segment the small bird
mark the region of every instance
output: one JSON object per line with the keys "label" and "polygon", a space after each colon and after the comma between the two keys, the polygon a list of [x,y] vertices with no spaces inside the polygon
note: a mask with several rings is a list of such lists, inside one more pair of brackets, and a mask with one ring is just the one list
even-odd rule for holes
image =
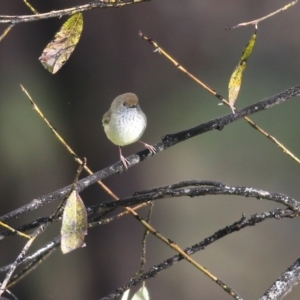
{"label": "small bird", "polygon": [[[126,93],[116,97],[113,101],[110,108],[103,116],[102,121],[104,128],[104,130],[109,140],[119,147],[120,158],[126,169],[128,168],[129,161],[122,156],[121,146],[129,145],[139,140],[143,134],[146,128],[147,124],[147,120],[146,116],[141,109],[138,103],[138,99],[136,95],[132,93]],[[155,154],[156,152],[155,148],[152,146],[140,141],[151,153]]]}

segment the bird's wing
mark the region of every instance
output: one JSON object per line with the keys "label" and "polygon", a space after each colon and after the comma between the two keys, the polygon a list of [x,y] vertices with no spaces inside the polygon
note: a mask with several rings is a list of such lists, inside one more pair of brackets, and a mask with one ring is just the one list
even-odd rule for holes
{"label": "bird's wing", "polygon": [[103,115],[102,121],[103,125],[106,124],[108,124],[110,120],[111,114],[111,113],[112,112],[108,111]]}

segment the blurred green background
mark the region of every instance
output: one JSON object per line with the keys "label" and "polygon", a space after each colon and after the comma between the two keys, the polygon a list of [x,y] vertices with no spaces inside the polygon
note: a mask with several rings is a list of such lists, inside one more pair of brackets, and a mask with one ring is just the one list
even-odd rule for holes
{"label": "blurred green background", "polygon": [[[141,106],[148,118],[148,126],[142,140],[151,144],[159,142],[162,136],[189,128],[230,112],[229,108],[218,105],[217,100],[188,78],[138,36],[139,30],[156,41],[194,75],[226,97],[228,81],[244,47],[254,31],[252,26],[229,31],[224,28],[261,17],[285,5],[289,1],[271,0],[257,1],[249,0],[153,1],[118,9],[97,9],[84,13],[84,28],[80,42],[68,62],[56,75],[52,75],[42,67],[38,59],[44,48],[67,18],[52,19],[17,25],[0,44],[0,154],[1,158],[0,179],[1,215],[29,202],[36,197],[47,194],[68,184],[73,180],[77,165],[32,109],[18,84],[22,83],[51,122],[80,157],[86,156],[91,169],[97,171],[119,160],[118,148],[106,138],[101,122],[102,116],[108,109],[112,100],[121,93],[134,92],[139,96]],[[201,180],[208,179],[221,181],[233,185],[249,186],[299,197],[299,165],[287,156],[243,121],[232,123],[220,132],[214,131],[181,143],[134,167],[125,173],[111,177],[104,182],[122,199],[144,189],[191,179]],[[21,299],[99,299],[129,280],[138,269],[141,250],[142,227],[134,218],[128,216],[110,224],[90,230],[86,238],[87,247],[63,256],[58,250],[32,273],[11,290]],[[234,288],[246,299],[258,299],[280,274],[300,256],[299,218],[292,220],[269,221],[228,236],[193,256],[197,261]],[[267,20],[259,25],[257,42],[243,78],[243,85],[236,105],[240,108],[299,84],[300,47],[299,30],[299,4],[287,11]],[[156,202],[152,222],[155,228],[184,248],[197,242],[239,219],[244,212],[247,216],[281,207],[275,203],[240,197],[218,197],[164,199]],[[183,261],[147,282],[151,299],[232,299],[227,294],[188,263]],[[254,116],[251,118],[300,157],[299,130],[299,100],[295,99]],[[146,269],[174,255],[173,251],[151,236],[148,244]],[[4,240],[1,246],[0,266],[15,260],[24,242],[20,237]],[[84,3],[84,1],[45,1],[31,0],[31,4],[40,12],[61,9]],[[109,201],[109,197],[96,185],[81,193],[86,205]],[[1,1],[0,14],[31,14],[20,0]],[[15,226],[49,214],[58,202],[10,223]],[[59,233],[59,223],[38,239],[32,250],[37,249]],[[122,153],[126,156],[143,149],[139,143],[124,148]],[[300,298],[299,286],[285,298],[291,300]],[[1,24],[1,32],[7,27]]]}

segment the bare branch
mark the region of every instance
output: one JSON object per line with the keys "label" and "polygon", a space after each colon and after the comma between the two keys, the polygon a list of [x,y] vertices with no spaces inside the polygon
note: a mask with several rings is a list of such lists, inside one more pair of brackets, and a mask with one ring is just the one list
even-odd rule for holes
{"label": "bare branch", "polygon": [[282,299],[299,283],[300,279],[300,259],[299,257],[291,267],[290,267],[283,273],[281,275],[274,283],[270,288],[259,300],[280,300]]}
{"label": "bare branch", "polygon": [[[300,95],[300,84],[283,92],[251,105],[243,109],[239,110],[234,114],[229,114],[201,124],[193,128],[188,129],[184,131],[173,134],[169,134],[163,137],[161,142],[155,145],[154,145],[156,152],[155,154],[146,149],[130,156],[126,158],[129,163],[128,167],[131,167],[155,155],[164,150],[188,139],[215,129],[221,130],[226,126],[246,116],[265,110],[282,103],[292,98]],[[5,222],[9,220],[17,218],[21,215],[25,214],[53,201],[60,200],[70,192],[71,184],[65,187],[47,195],[36,198],[29,203],[1,217],[0,216],[0,221]],[[123,172],[125,170],[122,162],[118,162],[113,165],[101,170],[78,181],[76,187],[76,191],[79,193],[91,185],[112,175]]]}
{"label": "bare branch", "polygon": [[29,22],[38,21],[51,18],[60,18],[66,15],[71,15],[77,13],[86,11],[97,8],[119,8],[128,5],[150,1],[152,0],[139,0],[119,1],[114,1],[96,0],[86,4],[73,7],[49,12],[31,15],[22,15],[24,16],[16,15],[0,15],[0,23],[6,23],[15,24]]}
{"label": "bare branch", "polygon": [[[262,200],[267,200],[276,202],[286,206],[292,210],[295,214],[295,217],[300,211],[300,202],[284,194],[271,192],[251,187],[246,187],[230,186],[220,182],[206,180],[202,181],[193,180],[189,181],[186,181],[142,191],[134,194],[133,197],[129,197],[115,202],[106,202],[86,208],[89,216],[89,228],[90,228],[108,223],[103,218],[103,217],[118,207],[129,206],[135,205],[161,199],[183,197],[183,196],[194,197],[210,195],[225,195],[240,196]],[[47,217],[35,220],[31,223],[20,226],[17,230],[27,231],[35,228],[43,224],[50,222],[51,218]],[[2,239],[13,234],[11,231],[1,232]],[[57,220],[60,220],[59,215]]]}
{"label": "bare branch", "polygon": [[[299,202],[285,195],[276,193],[272,193],[258,189],[250,188],[229,186],[223,183],[209,180],[201,181],[191,180],[165,186],[159,187],[136,193],[133,197],[115,202],[103,203],[88,209],[90,213],[96,213],[104,209],[114,208],[121,205],[126,206],[157,199],[187,196],[191,197],[209,195],[213,194],[235,195],[271,200],[284,204],[291,208],[286,210],[279,209],[259,215],[254,215],[246,221],[244,216],[240,221],[219,231],[212,236],[197,244],[184,250],[185,254],[190,255],[200,250],[202,250],[208,245],[230,233],[237,231],[245,227],[252,226],[268,219],[293,218],[299,215],[298,211],[299,207]],[[18,260],[18,264],[32,262],[28,265],[18,274],[14,278],[11,284],[13,284],[21,278],[30,272],[38,265],[39,261],[44,260],[48,254],[54,250],[60,243],[60,238],[59,236],[32,255],[28,256]],[[113,299],[124,292],[129,287],[138,284],[141,280],[145,280],[157,275],[161,271],[171,266],[175,263],[184,258],[179,254],[158,266],[154,266],[149,272],[141,275],[130,281],[129,286],[127,284],[113,293],[114,297],[105,299]],[[222,280],[215,278],[215,282],[236,299],[242,299],[234,290],[226,285]],[[2,272],[12,268],[15,264],[0,268]],[[190,188],[190,186],[197,186],[197,188]]]}
{"label": "bare branch", "polygon": [[286,10],[297,3],[298,1],[299,0],[295,0],[281,8],[265,16],[255,20],[248,22],[241,23],[229,28],[225,28],[228,30],[232,30],[236,28],[245,26],[250,25],[252,25],[257,26],[260,22],[265,20],[281,12]]}
{"label": "bare branch", "polygon": [[[300,202],[283,194],[279,193],[273,193],[263,190],[250,187],[241,187],[225,185],[221,187],[201,187],[195,188],[187,187],[176,189],[178,188],[169,188],[169,186],[154,189],[154,191],[146,194],[136,195],[132,197],[121,200],[117,202],[110,202],[104,203],[94,206],[96,208],[115,208],[121,205],[124,206],[134,205],[146,202],[160,199],[182,197],[184,196],[193,197],[211,195],[228,195],[241,196],[249,198],[255,198],[261,200],[263,199],[276,202],[282,204],[286,206],[298,214],[300,211]],[[202,185],[201,182],[194,185]]]}
{"label": "bare branch", "polygon": [[[191,255],[199,251],[204,250],[208,246],[218,240],[234,232],[236,232],[242,229],[270,219],[293,216],[293,212],[290,210],[273,210],[275,211],[266,212],[260,215],[255,215],[246,220],[244,215],[240,220],[218,231],[209,237],[206,238],[202,241],[184,250],[187,254]],[[153,278],[163,271],[171,267],[175,264],[183,259],[180,255],[176,255],[152,267],[149,271],[138,276],[132,279],[127,283],[116,289],[101,299],[102,300],[112,300],[121,295],[128,289],[139,284],[144,281]],[[266,298],[259,300],[268,300]]]}

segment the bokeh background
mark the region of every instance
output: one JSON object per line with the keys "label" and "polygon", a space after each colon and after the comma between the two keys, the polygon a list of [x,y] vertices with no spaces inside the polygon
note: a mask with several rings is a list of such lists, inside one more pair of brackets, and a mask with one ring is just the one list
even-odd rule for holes
{"label": "bokeh background", "polygon": [[[151,144],[158,143],[163,135],[183,130],[228,113],[228,107],[218,105],[217,100],[188,78],[138,36],[139,30],[156,41],[194,75],[226,97],[229,77],[254,29],[250,26],[227,32],[227,27],[263,16],[285,5],[289,1],[273,0],[223,0],[189,1],[173,0],[152,1],[119,9],[97,9],[84,13],[84,28],[80,42],[66,65],[54,76],[43,68],[38,59],[46,45],[66,19],[52,19],[17,25],[0,44],[0,155],[1,159],[0,182],[1,215],[29,202],[36,197],[47,194],[68,184],[73,180],[77,165],[32,109],[18,84],[22,83],[54,126],[81,157],[87,157],[88,165],[96,172],[118,160],[118,149],[105,136],[101,122],[102,116],[108,109],[113,98],[124,92],[134,92],[139,96],[141,105],[148,118],[148,127],[143,137],[144,141]],[[219,132],[210,132],[177,145],[132,168],[128,172],[108,178],[105,182],[120,198],[132,195],[136,191],[189,179],[221,181],[232,185],[249,186],[286,194],[299,199],[299,165],[244,122],[238,121]],[[86,238],[87,247],[63,256],[59,249],[32,273],[12,289],[19,299],[99,299],[129,280],[138,269],[141,251],[142,226],[134,219],[128,216],[110,224],[90,230]],[[246,299],[257,299],[300,254],[299,219],[268,221],[224,238],[193,256],[197,261],[234,288]],[[260,24],[255,49],[245,73],[237,107],[241,108],[298,84],[300,59],[299,18],[300,3],[292,8]],[[247,216],[281,207],[275,203],[239,197],[218,197],[181,198],[157,201],[152,220],[153,226],[184,248],[197,242],[239,219],[244,212]],[[220,288],[189,264],[183,261],[147,282],[151,299],[231,299]],[[299,156],[300,152],[299,133],[299,99],[293,100],[253,116],[252,119]],[[175,253],[161,242],[150,236],[148,244],[146,270]],[[3,266],[14,260],[24,243],[23,239],[16,237],[2,241],[0,262]],[[41,13],[85,3],[78,0],[59,0],[47,1],[31,0],[31,4]],[[86,205],[109,201],[109,197],[96,185],[81,193]],[[20,0],[2,1],[0,7],[0,14],[31,14]],[[49,214],[59,203],[54,203],[9,224],[15,226]],[[59,223],[38,239],[32,250],[37,249],[59,233]],[[122,149],[126,156],[141,150],[141,144],[135,144]],[[300,299],[299,286],[285,299]],[[0,25],[2,32],[7,25]]]}

